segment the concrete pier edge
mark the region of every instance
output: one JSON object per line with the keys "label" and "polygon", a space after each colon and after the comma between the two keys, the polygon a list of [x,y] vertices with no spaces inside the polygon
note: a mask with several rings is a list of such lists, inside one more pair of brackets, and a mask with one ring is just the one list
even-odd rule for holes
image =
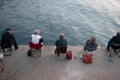
{"label": "concrete pier edge", "polygon": [[[118,56],[114,55],[113,54],[112,58],[109,57],[105,46],[99,46],[95,53],[93,55],[93,63],[91,64],[87,64],[83,63],[80,57],[80,56],[83,52],[83,46],[68,46],[68,50],[72,50],[73,56],[73,59],[71,60],[64,59],[60,60],[58,60],[56,59],[56,55],[54,54],[55,46],[43,46],[42,51],[42,56],[41,58],[37,57],[38,58],[28,57],[27,54],[28,49],[29,51],[29,46],[27,45],[19,45],[19,49],[17,50],[13,50],[11,56],[4,56],[3,61],[5,65],[5,69],[3,73],[0,73],[0,80],[119,80],[120,78],[119,73],[120,75],[120,59]],[[76,58],[74,58],[75,57],[76,55]],[[1,50],[0,52],[2,52]]]}

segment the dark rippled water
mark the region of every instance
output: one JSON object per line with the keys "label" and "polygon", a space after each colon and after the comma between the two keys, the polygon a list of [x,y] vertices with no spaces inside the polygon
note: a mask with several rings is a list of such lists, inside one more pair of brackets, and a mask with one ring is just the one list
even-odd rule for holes
{"label": "dark rippled water", "polygon": [[14,30],[14,34],[19,45],[20,44],[28,44],[30,37],[34,29],[40,29],[41,31],[41,35],[43,36],[45,45],[54,45],[55,40],[59,38],[59,36],[57,36],[61,33],[64,33],[66,38],[68,41],[69,45],[84,45],[86,40],[87,39],[92,36],[96,36],[99,45],[106,45],[106,44],[111,37],[116,34],[117,30],[118,32],[120,28],[120,0],[0,0],[0,37],[1,35],[8,26]]}

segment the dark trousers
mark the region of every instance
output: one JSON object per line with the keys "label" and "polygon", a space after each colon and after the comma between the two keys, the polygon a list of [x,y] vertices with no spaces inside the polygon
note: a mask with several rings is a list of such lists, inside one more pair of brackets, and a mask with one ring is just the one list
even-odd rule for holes
{"label": "dark trousers", "polygon": [[114,49],[115,52],[117,49],[120,49],[120,46],[116,46],[112,45],[111,48]]}
{"label": "dark trousers", "polygon": [[67,48],[67,46],[57,46],[56,50],[55,48],[55,53],[57,53],[57,57],[61,56],[60,55],[60,53],[66,54]]}
{"label": "dark trousers", "polygon": [[10,42],[12,43],[5,42],[7,43],[2,43],[1,46],[2,49],[9,48],[13,49],[12,48],[12,44],[16,50],[18,47],[17,43],[15,42]]}

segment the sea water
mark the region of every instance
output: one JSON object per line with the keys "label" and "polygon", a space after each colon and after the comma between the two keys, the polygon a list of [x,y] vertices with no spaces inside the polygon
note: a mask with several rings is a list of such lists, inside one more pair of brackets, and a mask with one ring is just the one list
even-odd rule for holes
{"label": "sea water", "polygon": [[106,45],[109,40],[112,36],[116,35],[116,32],[120,30],[120,0],[0,0],[0,37],[5,30],[8,27],[13,29],[13,33],[16,39],[18,44],[28,44],[31,35],[35,29],[39,29],[44,40],[44,45],[54,45],[56,40],[59,38],[59,33],[64,33],[69,45],[84,45],[87,39],[88,39],[92,36],[95,36],[99,45]]}

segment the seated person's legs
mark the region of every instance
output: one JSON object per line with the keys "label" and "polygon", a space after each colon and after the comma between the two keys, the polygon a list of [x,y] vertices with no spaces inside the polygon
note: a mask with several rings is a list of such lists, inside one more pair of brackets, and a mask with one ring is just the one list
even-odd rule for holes
{"label": "seated person's legs", "polygon": [[41,44],[37,43],[39,44],[35,44],[31,42],[29,42],[29,47],[31,48],[32,54],[33,56],[38,55],[40,58],[41,56],[41,51],[42,53],[41,48],[42,47]]}
{"label": "seated person's legs", "polygon": [[107,46],[107,50],[110,51],[110,48],[112,44],[111,41],[109,41]]}
{"label": "seated person's legs", "polygon": [[13,43],[13,44],[15,48],[15,50],[19,48],[16,42]]}
{"label": "seated person's legs", "polygon": [[115,51],[119,49],[120,49],[120,46],[116,46],[112,45],[110,51],[110,57],[117,52]]}
{"label": "seated person's legs", "polygon": [[111,48],[114,49],[115,53],[117,49],[120,49],[120,46],[116,46],[112,45]]}
{"label": "seated person's legs", "polygon": [[58,58],[60,54],[59,48],[57,47],[56,47],[55,52],[57,55]]}
{"label": "seated person's legs", "polygon": [[86,46],[84,46],[84,51],[86,51]]}
{"label": "seated person's legs", "polygon": [[12,50],[12,44],[10,43],[5,43],[1,45],[1,47],[3,50],[8,49]]}
{"label": "seated person's legs", "polygon": [[57,57],[61,56],[60,55],[60,53],[64,53],[65,54],[67,50],[67,47],[65,46],[61,47],[57,47],[55,50],[55,53],[57,53]]}

